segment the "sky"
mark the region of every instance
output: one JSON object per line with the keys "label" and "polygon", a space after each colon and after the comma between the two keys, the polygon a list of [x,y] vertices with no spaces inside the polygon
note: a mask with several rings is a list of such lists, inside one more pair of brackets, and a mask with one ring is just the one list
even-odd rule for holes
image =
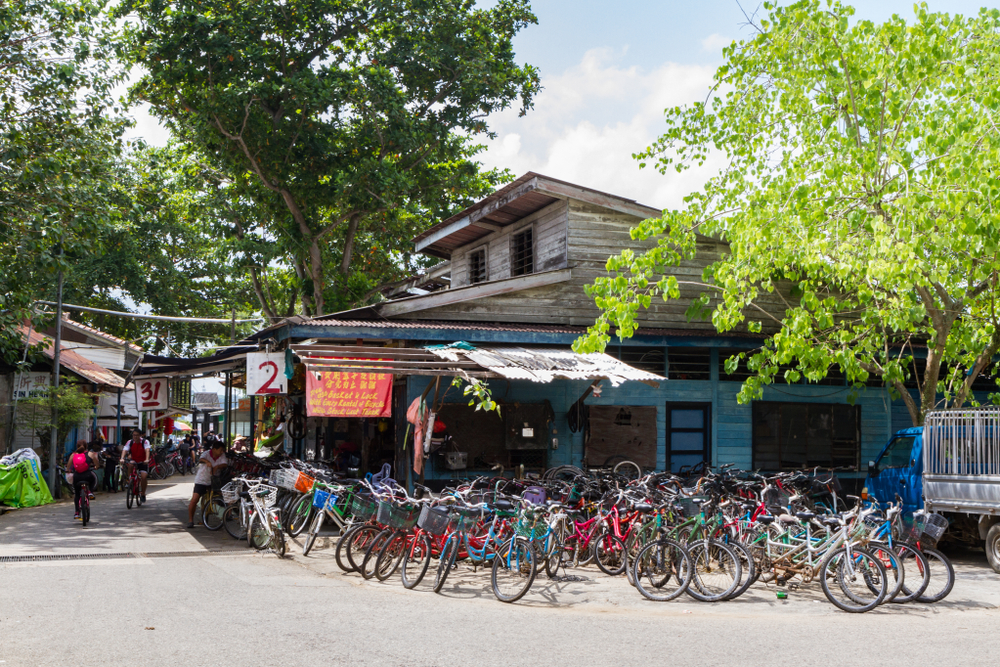
{"label": "sky", "polygon": [[[640,170],[632,155],[648,147],[664,129],[663,109],[704,99],[725,45],[750,36],[743,9],[752,14],[759,4],[732,0],[534,0],[533,7],[539,23],[524,30],[514,39],[518,60],[539,68],[543,88],[529,114],[519,118],[515,109],[494,115],[489,122],[497,136],[479,158],[485,166],[511,169],[516,175],[531,171],[636,200],[658,208],[680,207],[683,196],[694,190],[720,166],[714,163],[680,174],[661,175],[650,167]],[[913,2],[895,0],[855,2],[856,17],[880,22],[895,13],[912,18]],[[159,146],[167,140],[166,131],[140,109],[136,112],[137,126],[131,133]],[[995,3],[928,0],[929,10],[971,15]],[[478,0],[485,7],[496,0]]]}

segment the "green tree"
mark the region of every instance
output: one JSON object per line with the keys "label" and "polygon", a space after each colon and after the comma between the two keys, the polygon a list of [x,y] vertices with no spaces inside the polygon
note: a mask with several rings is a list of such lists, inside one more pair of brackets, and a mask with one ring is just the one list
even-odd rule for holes
{"label": "green tree", "polygon": [[[990,364],[1000,346],[997,299],[1000,240],[1000,126],[1000,11],[984,9],[975,19],[930,12],[921,4],[911,25],[897,15],[882,24],[853,20],[851,7],[805,0],[784,8],[767,3],[755,37],[728,47],[709,101],[666,110],[667,132],[638,158],[643,165],[651,159],[664,174],[722,155],[726,166],[676,209],[640,224],[632,233],[635,239],[656,239],[653,249],[609,258],[609,276],[597,280],[591,289],[603,314],[576,349],[598,349],[608,341],[612,325],[622,337],[635,331],[635,313],[656,298],[679,299],[682,287],[701,291],[689,313],[708,312],[720,332],[742,327],[771,334],[748,362],[757,375],[746,382],[738,398],[749,402],[782,372],[786,381],[819,380],[836,364],[856,386],[878,377],[902,396],[916,425],[929,409],[973,402],[972,383]],[[724,256],[706,267],[701,280],[679,280],[671,268],[694,256],[697,233],[720,237],[729,243]],[[903,384],[910,377],[919,382],[919,397],[914,399]],[[925,356],[927,365],[920,371],[915,358]]]}
{"label": "green tree", "polygon": [[525,112],[539,86],[535,69],[515,64],[511,38],[535,19],[525,0],[499,0],[492,9],[475,9],[473,0],[295,0],[234,3],[227,0],[125,0],[118,11],[129,18],[124,56],[147,72],[132,89],[134,97],[147,102],[178,139],[196,146],[224,176],[238,197],[252,199],[272,212],[267,231],[287,252],[298,283],[298,297],[307,315],[328,312],[328,301],[349,293],[360,244],[391,258],[393,243],[412,235],[415,223],[448,211],[489,189],[502,174],[481,174],[472,159],[478,150],[471,138],[487,131],[486,117],[519,99]]}
{"label": "green tree", "polygon": [[19,403],[17,419],[18,425],[29,429],[37,435],[42,447],[48,447],[53,423],[52,419],[53,403],[58,409],[58,415],[55,423],[57,431],[57,443],[64,443],[74,428],[87,421],[94,414],[95,398],[85,392],[78,386],[71,383],[61,383],[55,394],[50,388],[48,396],[28,399]]}
{"label": "green tree", "polygon": [[25,0],[0,3],[0,204],[4,213],[0,231],[0,292],[0,356],[10,363],[20,361],[22,345],[15,328],[34,315],[31,306],[35,299],[55,297],[56,271],[69,268],[76,257],[95,249],[95,240],[116,220],[120,210],[121,192],[111,175],[120,150],[125,121],[111,101],[110,91],[122,74],[114,65],[110,19],[102,13],[102,1]]}

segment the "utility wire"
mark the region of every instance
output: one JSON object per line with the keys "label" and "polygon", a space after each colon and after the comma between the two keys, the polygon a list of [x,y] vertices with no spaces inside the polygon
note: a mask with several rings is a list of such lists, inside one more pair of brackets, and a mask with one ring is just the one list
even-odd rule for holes
{"label": "utility wire", "polygon": [[[215,324],[230,324],[263,321],[267,318],[261,317],[246,319],[222,319],[150,315],[101,309],[69,304],[62,304],[64,308],[102,314],[113,315],[137,319],[158,321]],[[54,302],[46,301],[38,301],[35,303],[51,306],[58,305]]]}

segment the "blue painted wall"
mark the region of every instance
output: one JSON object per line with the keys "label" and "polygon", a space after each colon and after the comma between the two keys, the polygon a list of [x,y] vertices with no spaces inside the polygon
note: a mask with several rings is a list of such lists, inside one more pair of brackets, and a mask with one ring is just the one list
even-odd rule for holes
{"label": "blue painted wall", "polygon": [[[628,382],[616,388],[604,381],[600,398],[588,397],[587,405],[655,406],[657,410],[657,468],[666,468],[666,403],[671,402],[703,402],[712,404],[712,461],[714,465],[733,463],[744,470],[752,467],[752,405],[739,405],[736,397],[742,383],[713,380],[703,381],[668,380],[655,389],[639,382]],[[861,459],[862,470],[867,461],[877,455],[893,431],[897,410],[887,391],[881,388],[869,388],[857,391],[846,387],[819,385],[779,385],[765,388],[763,400],[814,403],[849,403],[849,397],[861,406],[862,428]],[[583,432],[570,433],[566,417],[569,408],[584,392],[590,383],[586,381],[557,381],[547,384],[518,381],[494,381],[488,383],[496,399],[507,402],[538,403],[548,398],[556,415],[549,437],[558,439],[558,448],[548,452],[549,465],[580,464],[584,453]],[[407,405],[422,393],[432,378],[410,377],[408,383]],[[429,478],[453,477],[461,472],[434,469],[435,457],[430,457],[425,475]],[[447,403],[467,403],[460,390],[453,389],[446,398]],[[442,392],[447,380],[442,379]]]}

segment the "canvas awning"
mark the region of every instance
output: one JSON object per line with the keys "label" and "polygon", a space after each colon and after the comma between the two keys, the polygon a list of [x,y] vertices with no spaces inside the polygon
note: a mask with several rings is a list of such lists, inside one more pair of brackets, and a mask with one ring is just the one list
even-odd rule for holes
{"label": "canvas awning", "polygon": [[632,367],[611,356],[600,353],[579,354],[564,348],[530,348],[515,346],[474,346],[462,341],[447,345],[437,345],[424,348],[392,348],[317,344],[292,346],[293,351],[302,359],[310,372],[390,373],[396,375],[458,375],[473,378],[494,378],[521,379],[548,384],[556,379],[579,380],[607,380],[615,387],[626,381],[638,381],[655,387],[667,378]]}

